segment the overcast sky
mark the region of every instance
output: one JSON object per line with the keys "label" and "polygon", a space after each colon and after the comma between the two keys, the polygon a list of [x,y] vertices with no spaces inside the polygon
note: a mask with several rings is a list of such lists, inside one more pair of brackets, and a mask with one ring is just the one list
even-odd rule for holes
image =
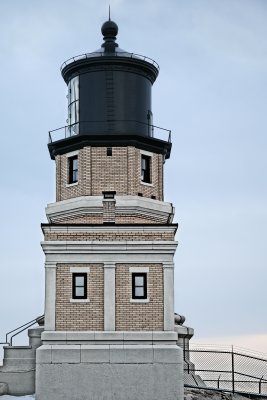
{"label": "overcast sky", "polygon": [[124,50],[146,55],[156,60],[160,66],[160,74],[153,88],[153,111],[155,124],[172,130],[173,148],[165,169],[165,200],[174,203],[179,230],[177,236],[179,245],[176,256],[175,311],[186,316],[186,324],[194,328],[196,341],[229,342],[267,352],[266,284],[267,170],[266,144],[267,58],[267,1],[263,0],[63,0],[1,0],[0,5],[0,51],[1,173],[0,342],[5,332],[43,313],[44,301],[44,258],[39,244],[42,239],[40,223],[46,221],[44,210],[46,204],[55,201],[55,167],[47,150],[48,131],[65,125],[67,114],[66,88],[59,69],[62,62],[72,56],[98,49],[102,43],[101,26],[108,16],[108,4],[111,3],[111,16],[119,26],[118,43]]}

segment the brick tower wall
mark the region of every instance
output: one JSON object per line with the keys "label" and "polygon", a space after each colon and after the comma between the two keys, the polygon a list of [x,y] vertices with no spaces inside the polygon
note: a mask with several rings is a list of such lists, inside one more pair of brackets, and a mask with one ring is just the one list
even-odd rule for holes
{"label": "brick tower wall", "polygon": [[[149,301],[146,303],[131,303],[131,275],[129,271],[130,267],[136,265],[126,264],[118,264],[116,268],[116,318],[116,330],[121,331],[127,330],[131,331],[150,330],[155,330],[159,331],[163,329],[163,272],[162,265],[158,264],[142,265],[146,267],[149,267],[149,271],[147,281],[147,293]],[[143,266],[139,264],[140,270],[141,270]]]}
{"label": "brick tower wall", "polygon": [[[57,264],[56,285],[56,330],[104,330],[104,275],[103,266],[100,264]],[[87,282],[87,287],[89,302],[71,302],[72,294],[72,273],[70,272],[70,268],[81,267],[90,267],[90,271]]]}
{"label": "brick tower wall", "polygon": [[124,147],[112,147],[112,156],[107,156],[107,147],[85,147],[78,151],[78,183],[68,185],[68,154],[60,155],[56,155],[56,200],[59,201],[81,196],[102,196],[102,191],[116,191],[117,196],[124,195],[136,195],[141,194],[145,197],[152,197],[158,200],[163,200],[163,157],[161,154],[151,153],[152,162],[151,165],[151,184],[141,183],[141,158],[142,150],[136,148],[132,146]]}
{"label": "brick tower wall", "polygon": [[[91,330],[102,331],[104,328],[104,276],[103,265],[99,264],[58,264],[56,276],[56,330],[67,330],[76,331]],[[116,282],[115,313],[115,323],[117,331],[163,330],[163,269],[161,264],[117,264],[115,278]],[[140,267],[141,272],[143,267],[149,268],[147,279],[147,291],[149,301],[144,303],[140,302],[131,302],[132,292],[130,267]],[[87,287],[89,302],[72,302],[72,272],[75,267],[90,267],[90,273],[88,274]]]}

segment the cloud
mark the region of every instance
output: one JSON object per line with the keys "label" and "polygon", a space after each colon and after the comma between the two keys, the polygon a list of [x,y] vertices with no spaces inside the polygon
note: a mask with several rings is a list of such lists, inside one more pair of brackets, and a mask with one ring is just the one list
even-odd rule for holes
{"label": "cloud", "polygon": [[233,346],[241,349],[248,352],[259,353],[258,356],[263,355],[267,360],[267,333],[265,334],[244,335],[232,336],[227,336],[219,337],[221,336],[205,337],[206,336],[191,339],[192,344],[214,345],[214,347],[219,346]]}

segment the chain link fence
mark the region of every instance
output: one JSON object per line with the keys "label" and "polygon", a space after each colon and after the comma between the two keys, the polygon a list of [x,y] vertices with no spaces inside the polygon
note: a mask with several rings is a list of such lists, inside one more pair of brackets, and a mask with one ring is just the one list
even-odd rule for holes
{"label": "chain link fence", "polygon": [[207,387],[241,393],[250,393],[263,395],[267,395],[267,359],[254,354],[245,353],[241,350],[232,348],[215,349],[210,347],[193,346],[190,350],[184,350],[184,367],[185,373],[193,373],[200,376],[202,380]]}

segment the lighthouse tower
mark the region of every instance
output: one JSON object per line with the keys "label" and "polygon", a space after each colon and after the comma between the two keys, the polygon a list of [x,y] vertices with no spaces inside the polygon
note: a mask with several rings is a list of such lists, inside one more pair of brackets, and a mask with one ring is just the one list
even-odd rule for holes
{"label": "lighthouse tower", "polygon": [[56,165],[56,201],[46,207],[47,223],[42,225],[44,236],[42,246],[45,256],[45,327],[42,336],[42,346],[37,349],[36,400],[140,400],[183,400],[183,366],[182,351],[177,345],[177,334],[174,327],[174,256],[177,245],[174,237],[178,225],[173,223],[174,210],[171,203],[164,202],[163,172],[165,160],[170,157],[171,143],[169,133],[154,128],[151,104],[151,89],[159,71],[157,63],[149,58],[124,51],[116,44],[117,24],[109,20],[102,25],[104,44],[95,52],[72,58],[62,65],[62,75],[68,87],[68,126],[50,133],[49,152]]}

